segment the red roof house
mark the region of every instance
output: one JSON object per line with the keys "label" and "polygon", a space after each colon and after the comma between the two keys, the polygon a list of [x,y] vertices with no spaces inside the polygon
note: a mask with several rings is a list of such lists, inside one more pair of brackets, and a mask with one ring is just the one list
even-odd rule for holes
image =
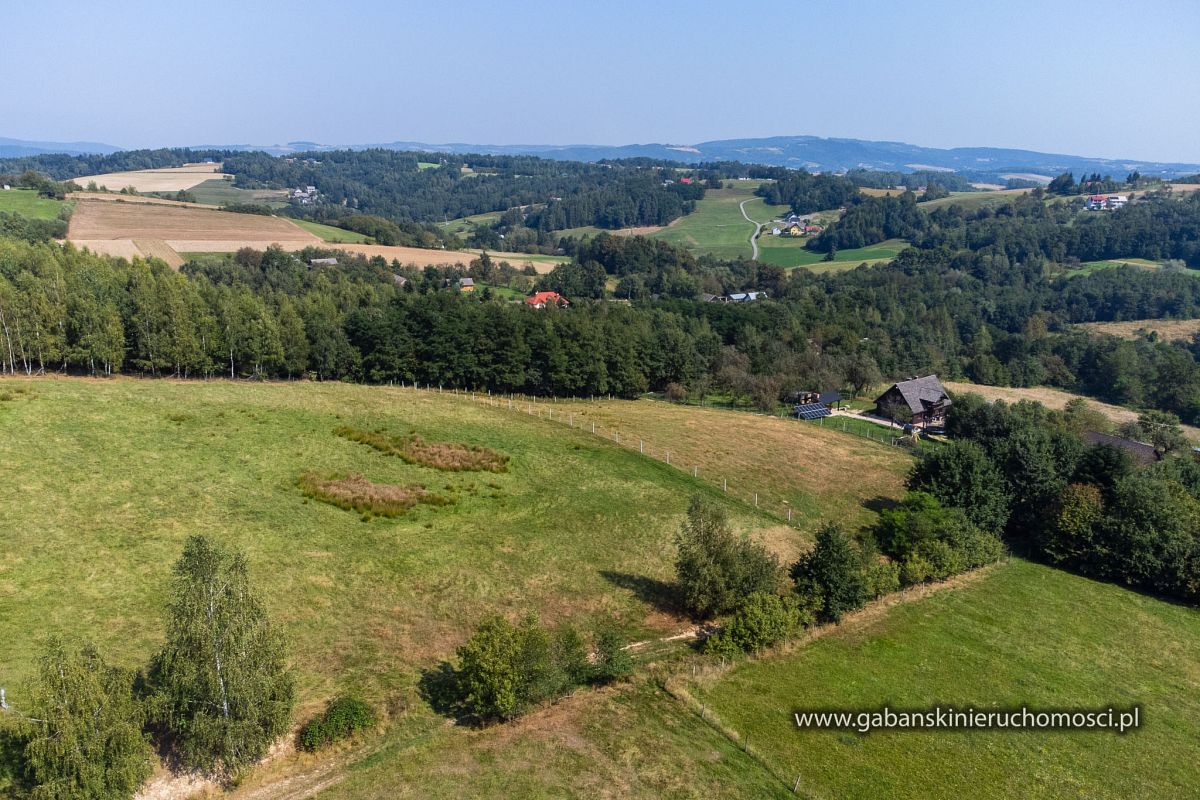
{"label": "red roof house", "polygon": [[533,308],[544,309],[547,305],[564,306],[568,306],[568,301],[556,292],[552,291],[543,291],[536,293],[524,300],[525,304]]}

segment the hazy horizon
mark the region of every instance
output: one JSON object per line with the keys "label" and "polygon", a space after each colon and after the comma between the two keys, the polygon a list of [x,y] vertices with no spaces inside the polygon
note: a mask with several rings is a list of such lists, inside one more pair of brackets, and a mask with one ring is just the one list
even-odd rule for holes
{"label": "hazy horizon", "polygon": [[820,1],[757,14],[712,3],[613,4],[575,9],[537,1],[497,13],[474,1],[459,5],[451,16],[432,3],[332,2],[239,4],[214,0],[203,15],[136,0],[97,5],[80,2],[6,9],[10,30],[39,35],[11,36],[0,56],[7,80],[0,93],[7,114],[0,135],[27,140],[100,142],[125,148],[238,144],[271,145],[297,141],[342,145],[393,142],[568,145],[691,144],[722,139],[801,135],[900,142],[929,147],[1001,147],[1102,158],[1200,163],[1200,143],[1190,133],[1200,122],[1200,107],[1179,94],[1183,76],[1200,73],[1200,55],[1189,43],[1200,22],[1200,6],[1167,0],[1131,7],[1111,1],[1045,6],[1024,0],[999,7],[967,8],[947,0],[902,5],[871,1],[849,8]]}

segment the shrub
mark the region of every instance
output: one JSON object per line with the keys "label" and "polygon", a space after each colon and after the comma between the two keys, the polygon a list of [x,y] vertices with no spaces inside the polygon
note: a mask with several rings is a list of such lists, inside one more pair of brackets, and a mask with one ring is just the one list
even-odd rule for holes
{"label": "shrub", "polygon": [[867,588],[867,594],[872,599],[877,599],[885,595],[898,590],[901,584],[900,565],[893,561],[877,561],[865,567],[864,572]]}
{"label": "shrub", "polygon": [[933,566],[920,555],[913,553],[905,558],[900,569],[900,579],[903,585],[908,586],[924,583],[929,580],[933,572]]}
{"label": "shrub", "polygon": [[368,729],[376,723],[372,709],[360,698],[349,696],[339,696],[330,702],[323,713],[306,724],[299,733],[297,743],[300,748],[313,751],[348,738],[359,731]]}
{"label": "shrub", "polygon": [[793,565],[791,572],[798,593],[815,604],[818,618],[823,621],[836,622],[847,612],[863,606],[868,596],[868,589],[860,555],[840,526],[830,523],[818,530],[815,547]]}
{"label": "shrub", "polygon": [[919,581],[903,581],[907,583],[920,582],[930,578],[940,580],[967,569],[994,562],[1003,556],[1004,547],[997,535],[982,530],[972,523],[962,509],[945,507],[933,496],[924,492],[909,492],[899,507],[882,512],[874,533],[884,549],[893,559],[904,562],[912,555],[919,555],[929,572]]}
{"label": "shrub", "polygon": [[736,536],[730,529],[723,509],[693,496],[686,520],[676,538],[679,551],[676,562],[678,586],[683,606],[696,617],[701,618],[727,613],[735,609],[742,599],[755,592],[774,592],[779,585],[780,569],[777,559],[761,544]]}
{"label": "shrub", "polygon": [[606,684],[625,678],[632,672],[633,666],[632,656],[623,648],[623,642],[615,631],[604,629],[596,636],[596,658],[592,666],[591,677],[592,682],[599,684]]}
{"label": "shrub", "polygon": [[424,487],[419,485],[403,486],[373,483],[357,473],[344,478],[322,477],[312,473],[305,473],[299,480],[298,484],[305,495],[347,510],[353,510],[369,518],[371,515],[388,516],[399,516],[419,503],[431,505],[447,505],[452,501],[443,496],[426,491]]}
{"label": "shrub", "polygon": [[998,533],[1003,530],[1009,514],[1009,500],[999,471],[979,444],[968,440],[953,440],[940,447],[924,449],[908,480],[909,489],[927,491],[944,504],[961,508],[972,522],[987,531]]}
{"label": "shrub", "polygon": [[482,446],[457,443],[428,442],[414,433],[406,436],[397,436],[381,431],[370,432],[346,426],[335,428],[335,434],[356,442],[368,445],[381,452],[398,457],[407,463],[448,471],[476,471],[505,472],[507,468],[508,456]]}
{"label": "shrub", "polygon": [[553,639],[534,617],[530,615],[519,625],[514,625],[501,617],[493,617],[484,621],[469,640],[458,649],[457,686],[461,696],[461,705],[482,719],[509,719],[522,713],[535,704],[560,696],[573,686],[576,678],[587,672],[586,657],[580,642],[576,647],[575,637],[561,632]]}
{"label": "shrub", "polygon": [[705,647],[707,651],[725,654],[738,651],[749,652],[758,651],[789,638],[801,627],[813,622],[812,612],[802,608],[799,598],[794,595],[783,597],[773,593],[757,592],[747,597],[736,612],[719,633],[706,641]]}

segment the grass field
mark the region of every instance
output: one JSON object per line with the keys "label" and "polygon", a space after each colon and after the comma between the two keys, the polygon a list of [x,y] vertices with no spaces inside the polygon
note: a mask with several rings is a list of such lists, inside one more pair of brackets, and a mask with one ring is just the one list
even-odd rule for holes
{"label": "grass field", "polygon": [[[1197,779],[1194,732],[1200,724],[1200,612],[1019,560],[992,569],[958,589],[938,592],[880,613],[872,609],[790,655],[746,663],[693,691],[729,728],[749,738],[751,748],[778,775],[799,781],[804,796],[851,798],[952,798],[971,797],[1079,798],[1183,797],[1194,793]],[[1142,706],[1143,728],[1120,737],[1112,732],[882,732],[796,731],[790,715],[794,709],[928,708],[936,704],[983,709],[1028,705],[1037,708]]]}
{"label": "grass field", "polygon": [[478,214],[437,223],[439,227],[450,233],[462,236],[469,234],[474,225],[490,225],[501,219],[502,213],[497,211]]}
{"label": "grass field", "polygon": [[195,197],[197,203],[218,206],[233,203],[264,203],[273,207],[287,206],[287,190],[257,189],[253,190],[237,188],[230,181],[220,178],[212,178],[204,181],[187,190]]}
{"label": "grass field", "polygon": [[891,260],[909,245],[905,239],[890,239],[874,245],[838,251],[833,262],[823,261],[825,254],[804,249],[802,240],[783,237],[764,236],[759,238],[760,262],[773,263],[786,268],[804,267],[816,273],[840,271],[856,267],[863,263],[875,264]]}
{"label": "grass field", "polygon": [[49,198],[39,197],[36,190],[30,189],[14,189],[6,191],[0,190],[0,211],[19,214],[27,218],[52,220],[57,219],[66,202]]}
{"label": "grass field", "polygon": [[695,210],[671,225],[649,236],[690,250],[698,254],[708,254],[727,259],[751,256],[749,238],[755,227],[743,217],[738,203],[747,199],[747,212],[758,221],[753,213],[763,213],[762,208],[755,206],[751,214],[752,203],[763,204],[752,192],[760,183],[756,181],[729,182],[725,188],[707,191],[703,200],[698,202]]}
{"label": "grass field", "polygon": [[1169,341],[1190,341],[1200,330],[1200,320],[1159,320],[1138,320],[1117,322],[1083,323],[1078,326],[1097,333],[1112,335],[1135,341],[1143,332],[1156,332],[1161,339]]}
{"label": "grass field", "polygon": [[[272,610],[290,628],[305,686],[321,694],[340,680],[387,686],[412,680],[405,670],[445,655],[484,611],[539,611],[550,619],[615,617],[632,636],[676,625],[602,572],[662,580],[670,573],[670,537],[692,492],[722,496],[714,485],[588,433],[448,395],[335,384],[247,384],[49,379],[26,382],[32,393],[0,404],[0,455],[16,478],[0,490],[0,528],[11,532],[0,568],[0,593],[11,612],[0,616],[0,658],[15,679],[27,674],[36,634],[89,632],[123,664],[141,663],[159,637],[154,621],[169,567],[188,533],[205,533],[245,548]],[[856,514],[867,499],[897,490],[907,461],[899,452],[775,419],[688,409],[647,401],[596,405],[596,418],[615,413],[653,441],[672,440],[681,459],[705,443],[700,469],[730,475],[731,492],[781,476],[778,487],[802,512],[815,506],[817,491],[830,498],[823,512]],[[360,473],[377,482],[418,483],[458,498],[449,508],[418,507],[396,522],[361,522],[357,515],[304,499],[295,482],[309,470]],[[443,473],[408,465],[332,434],[339,424],[419,433],[428,440],[478,443],[512,457],[504,474]],[[777,521],[730,497],[731,508],[742,525],[767,530],[781,549],[794,553],[804,534],[779,532]],[[821,461],[808,467],[787,462],[796,455]],[[717,440],[706,430],[715,423],[729,430]]]}
{"label": "grass field", "polygon": [[1001,189],[1003,190],[968,192],[951,192],[949,196],[935,200],[919,203],[917,207],[926,211],[930,211],[950,205],[956,205],[971,210],[1000,205],[1009,202],[1019,195],[1028,193],[1031,189]]}
{"label": "grass field", "polygon": [[309,232],[319,237],[325,242],[338,243],[368,243],[372,241],[370,237],[363,234],[306,220],[289,218],[292,223]]}
{"label": "grass field", "polygon": [[[418,671],[449,655],[482,614],[539,612],[548,621],[613,622],[631,639],[674,633],[687,623],[661,607],[662,584],[672,573],[672,539],[689,497],[697,492],[729,505],[735,524],[790,559],[808,537],[701,479],[585,431],[446,394],[350,385],[59,379],[0,382],[0,388],[28,388],[0,405],[0,456],[14,477],[0,489],[0,528],[8,532],[0,559],[0,651],[11,702],[18,699],[38,643],[48,634],[88,635],[118,664],[141,666],[160,640],[162,603],[171,564],[189,533],[202,533],[243,549],[270,613],[286,628],[299,674],[302,717],[339,689],[355,688],[390,710],[391,724],[340,778],[335,797],[458,796],[506,787],[527,797],[572,795],[699,796],[705,786],[720,785],[727,796],[770,796],[772,781],[718,735],[690,723],[689,714],[647,682],[604,692],[585,691],[519,724],[481,732],[451,728],[416,696]],[[780,489],[806,514],[820,492],[830,495],[829,510],[856,516],[876,494],[896,491],[906,463],[901,453],[775,419],[695,410],[645,401],[573,405],[580,414],[615,414],[656,441],[674,441],[681,457],[702,446],[702,470],[728,474],[737,488],[781,476]],[[456,500],[450,507],[418,506],[397,519],[362,522],[359,515],[304,498],[296,480],[307,471],[359,473],[378,483],[420,485]],[[445,473],[404,463],[332,433],[340,424],[490,447],[512,458],[505,473]],[[259,770],[245,790],[311,763],[297,756]],[[805,469],[787,461],[798,454],[821,462]]]}

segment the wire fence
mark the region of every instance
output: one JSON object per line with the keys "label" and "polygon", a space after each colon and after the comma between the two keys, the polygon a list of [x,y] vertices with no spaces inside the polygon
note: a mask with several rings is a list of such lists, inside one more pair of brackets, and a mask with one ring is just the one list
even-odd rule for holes
{"label": "wire fence", "polygon": [[[613,400],[613,396],[601,396],[562,398],[538,398],[516,394],[495,394],[426,385],[423,390],[439,393],[451,393],[488,407],[550,421],[603,438],[612,443],[663,463],[717,488],[724,494],[795,528],[800,528],[807,517],[786,500],[780,500],[769,493],[740,485],[735,478],[732,483],[727,475],[713,475],[685,455],[680,449],[649,440],[588,418],[575,407],[586,401]],[[890,446],[898,446],[898,439],[884,431],[876,436],[869,430],[855,430],[855,426],[844,421],[840,428],[833,416],[822,420],[804,423],[837,429]],[[869,422],[853,420],[861,425],[875,425]],[[415,383],[411,387],[420,390],[422,385]]]}

